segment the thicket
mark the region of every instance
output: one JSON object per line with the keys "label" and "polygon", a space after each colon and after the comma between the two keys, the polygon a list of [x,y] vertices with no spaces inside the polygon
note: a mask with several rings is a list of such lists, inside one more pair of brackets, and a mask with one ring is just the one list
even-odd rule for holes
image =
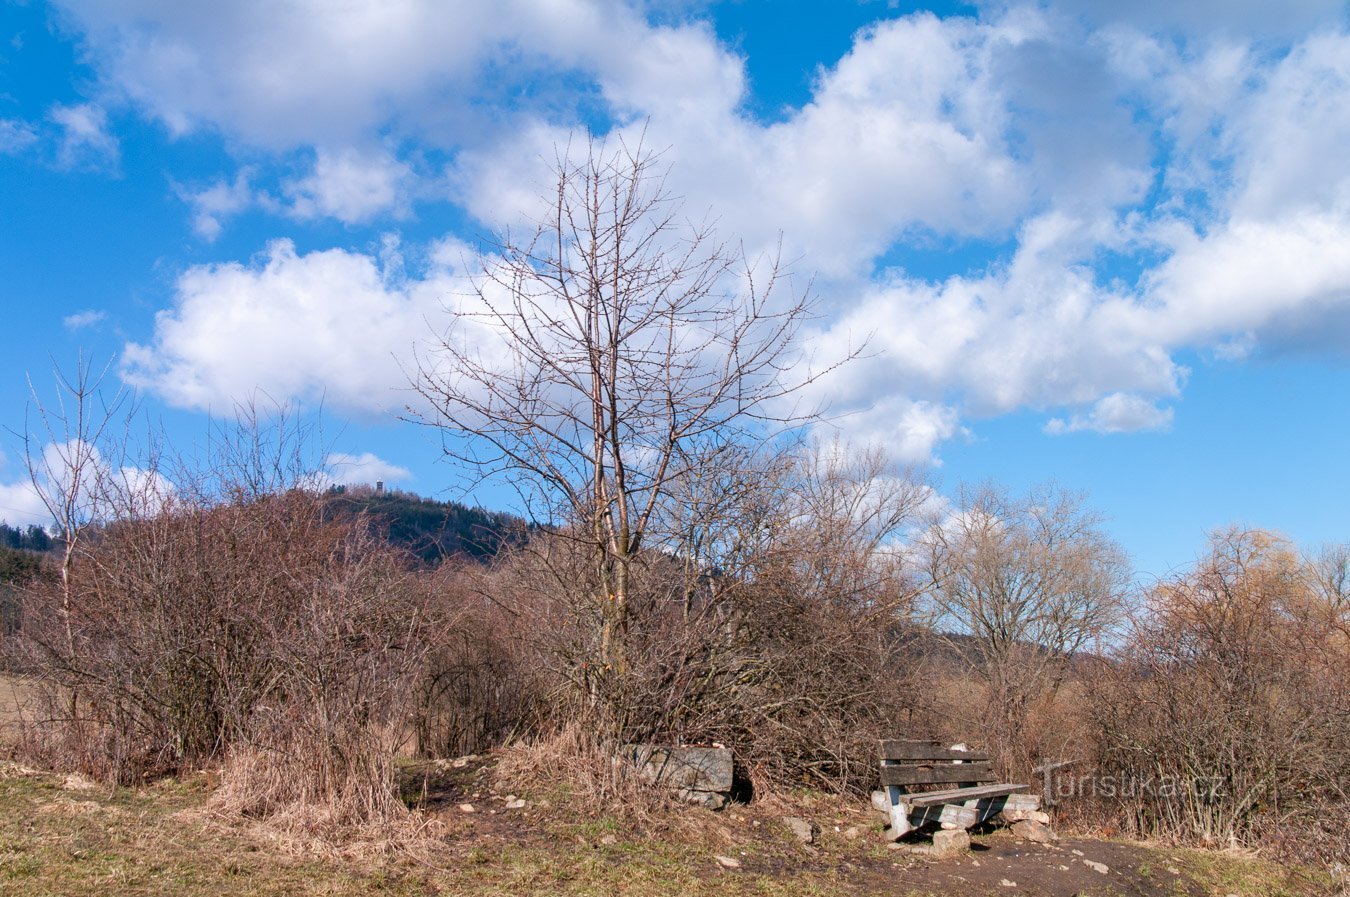
{"label": "thicket", "polygon": [[1350,595],[1346,588],[1350,554],[1342,547],[1313,558],[1300,557],[1287,541],[1266,532],[1233,529],[1215,533],[1209,553],[1190,570],[1153,586],[1121,647],[1085,677],[1098,774],[1109,778],[1088,783],[1107,793],[1094,796],[1124,830],[1138,836],[1188,840],[1210,845],[1243,845],[1344,862],[1350,849],[1347,790],[1350,775]]}
{"label": "thicket", "polygon": [[34,586],[25,595],[24,639],[29,665],[46,691],[46,712],[28,728],[28,750],[52,764],[124,784],[223,763],[228,801],[249,813],[304,806],[340,821],[386,818],[397,812],[393,762],[405,731],[419,674],[446,620],[438,617],[427,584],[411,573],[405,558],[353,521],[334,522],[319,495],[295,490],[207,507],[171,502],[152,517],[114,521],[87,535],[64,592],[57,580]]}

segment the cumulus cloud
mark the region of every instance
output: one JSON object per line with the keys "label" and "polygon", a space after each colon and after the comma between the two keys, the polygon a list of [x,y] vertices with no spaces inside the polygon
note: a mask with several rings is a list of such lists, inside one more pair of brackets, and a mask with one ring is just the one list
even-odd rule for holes
{"label": "cumulus cloud", "polygon": [[[859,31],[845,56],[820,70],[809,102],[768,124],[745,114],[746,62],[698,21],[653,25],[635,4],[482,0],[449,7],[420,0],[316,13],[315,0],[284,6],[246,1],[224,9],[144,0],[135,14],[104,0],[68,0],[100,72],[134,102],[181,133],[207,127],[256,147],[313,152],[313,169],[282,183],[281,213],[357,224],[408,213],[411,197],[425,195],[406,145],[417,140],[449,151],[451,198],[488,226],[507,227],[537,212],[553,160],[585,116],[613,123],[608,138],[668,148],[672,187],[694,219],[710,209],[751,254],[778,244],[816,281],[828,317],[813,336],[816,352],[831,358],[871,336],[866,356],[818,386],[846,428],[887,437],[907,459],[932,453],[979,418],[1029,408],[1046,412],[1048,433],[1165,429],[1188,374],[1176,358],[1195,349],[1232,364],[1257,353],[1318,348],[1343,354],[1350,337],[1350,71],[1350,39],[1343,4],[1308,0],[1278,10],[1259,3],[1125,6],[1089,0],[982,5],[978,17],[896,16]],[[150,341],[126,348],[127,377],[184,407],[218,407],[261,386],[274,396],[319,398],[371,414],[398,407],[404,360],[461,280],[451,264],[407,278],[390,259],[344,249],[302,255],[281,241],[252,262],[196,267],[183,276]],[[225,218],[259,199],[243,175],[188,195],[201,234],[211,238]],[[945,271],[907,271],[912,246],[947,252]]]}
{"label": "cumulus cloud", "polygon": [[291,214],[301,218],[331,217],[348,224],[364,222],[384,213],[399,213],[406,210],[409,186],[413,172],[409,166],[383,151],[363,152],[350,147],[335,151],[319,149],[311,173],[304,177],[287,182],[285,189],[292,199]]}
{"label": "cumulus cloud", "polygon": [[95,446],[80,440],[47,443],[33,461],[34,477],[26,476],[14,483],[0,483],[0,519],[12,526],[40,525],[45,527],[53,524],[52,507],[71,507],[77,524],[100,518],[136,516],[158,513],[176,492],[174,484],[157,471],[109,461]]}
{"label": "cumulus cloud", "polygon": [[14,527],[24,527],[29,525],[48,526],[51,522],[51,515],[39,494],[30,481],[24,479],[13,483],[0,483],[0,521]]}
{"label": "cumulus cloud", "polygon": [[355,454],[335,452],[328,455],[325,462],[325,477],[334,483],[347,485],[385,483],[410,480],[413,476],[408,469],[391,463],[370,452]]}
{"label": "cumulus cloud", "polygon": [[1045,431],[1053,436],[1082,431],[1091,431],[1105,434],[1166,429],[1172,422],[1174,411],[1170,408],[1159,408],[1153,403],[1140,397],[1122,393],[1112,393],[1097,401],[1086,414],[1074,414],[1067,420],[1053,418],[1046,424]]}
{"label": "cumulus cloud", "polygon": [[404,405],[405,367],[413,364],[413,347],[427,336],[427,319],[438,317],[447,298],[464,289],[445,271],[418,282],[388,277],[376,258],[339,249],[300,255],[291,241],[278,240],[250,264],[229,263],[191,268],[178,280],[175,305],[157,315],[153,342],[128,344],[123,355],[123,375],[129,384],[155,391],[174,406],[203,410],[231,408],[237,400],[261,391],[275,399],[320,402],[361,414],[391,413]]}

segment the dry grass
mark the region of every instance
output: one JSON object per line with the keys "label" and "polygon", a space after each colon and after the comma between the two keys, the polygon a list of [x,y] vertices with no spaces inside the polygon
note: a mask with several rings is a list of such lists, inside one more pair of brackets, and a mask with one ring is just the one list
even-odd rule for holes
{"label": "dry grass", "polygon": [[17,729],[26,717],[34,696],[30,685],[23,677],[7,674],[0,674],[0,745],[10,742],[17,737]]}

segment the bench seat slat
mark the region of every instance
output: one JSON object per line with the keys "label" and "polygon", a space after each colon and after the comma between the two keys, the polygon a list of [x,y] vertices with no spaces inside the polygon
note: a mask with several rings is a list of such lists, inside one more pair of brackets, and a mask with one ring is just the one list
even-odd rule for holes
{"label": "bench seat slat", "polygon": [[947,762],[930,765],[882,765],[880,772],[880,778],[883,785],[905,786],[917,784],[975,783],[993,783],[996,779],[992,764],[986,762],[964,763],[954,763]]}
{"label": "bench seat slat", "polygon": [[914,808],[950,803],[957,804],[969,801],[995,798],[1028,791],[1031,786],[1023,784],[1002,783],[955,789],[918,794],[907,794],[900,798],[906,804]]}
{"label": "bench seat slat", "polygon": [[977,762],[990,760],[989,755],[977,752],[953,750],[935,742],[896,740],[882,740],[880,748],[880,759],[885,760],[964,760]]}

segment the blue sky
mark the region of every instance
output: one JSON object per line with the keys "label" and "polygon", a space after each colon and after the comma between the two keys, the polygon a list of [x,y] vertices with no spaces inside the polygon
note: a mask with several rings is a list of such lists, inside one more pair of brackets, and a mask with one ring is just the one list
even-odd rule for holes
{"label": "blue sky", "polygon": [[[798,285],[812,278],[824,314],[810,341],[827,354],[870,334],[869,355],[816,388],[849,439],[885,443],[899,462],[926,465],[943,489],[994,478],[1018,489],[1048,479],[1088,493],[1145,578],[1191,562],[1211,528],[1238,523],[1282,530],[1306,546],[1348,539],[1350,415],[1350,19],[1342,1],[1131,3],[1074,0],[992,3],[504,0],[186,4],[164,0],[74,0],[0,5],[0,425],[23,429],[29,375],[45,390],[53,362],[69,366],[80,351],[107,361],[175,440],[189,442],[254,390],[311,409],[322,400],[333,451],[347,457],[339,476],[457,498],[433,441],[394,416],[409,399],[402,366],[464,276],[459,260],[477,239],[528,217],[548,176],[545,160],[580,127],[615,137],[645,131],[673,165],[671,183],[690,209],[712,212],[752,253],[781,239]],[[14,523],[39,519],[12,435],[0,443],[0,517]]]}

